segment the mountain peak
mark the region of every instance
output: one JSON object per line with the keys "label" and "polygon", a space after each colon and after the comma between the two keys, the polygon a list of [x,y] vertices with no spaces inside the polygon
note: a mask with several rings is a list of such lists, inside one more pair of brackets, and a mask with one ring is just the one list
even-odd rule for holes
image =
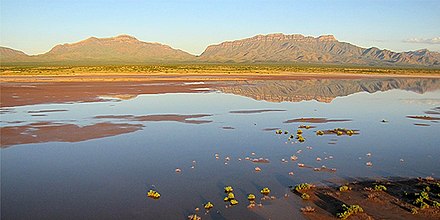
{"label": "mountain peak", "polygon": [[123,34],[125,35],[119,35],[114,37],[102,38],[98,38],[93,36],[81,41],[74,43],[69,44],[69,43],[63,45],[81,44],[93,42],[99,42],[110,41],[129,42],[135,42],[139,41],[138,39],[132,36]]}
{"label": "mountain peak", "polygon": [[130,35],[122,34],[124,35],[119,35],[115,37],[112,38],[114,39],[128,41],[137,41],[139,40],[135,37]]}
{"label": "mountain peak", "polygon": [[156,43],[151,43],[140,41],[135,37],[128,35],[119,35],[117,36],[104,38],[90,37],[85,40],[74,43],[58,45],[53,48],[47,53],[40,56],[43,61],[72,62],[140,62],[138,63],[156,62],[183,61],[192,60],[196,57],[188,53],[169,47],[169,46]]}
{"label": "mountain peak", "polygon": [[337,41],[337,39],[333,36],[335,35],[322,35],[317,38],[319,41]]}

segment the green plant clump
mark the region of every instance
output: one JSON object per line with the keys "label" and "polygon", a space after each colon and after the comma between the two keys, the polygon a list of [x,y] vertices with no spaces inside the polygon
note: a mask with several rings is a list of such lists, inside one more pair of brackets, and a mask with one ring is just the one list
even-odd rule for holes
{"label": "green plant clump", "polygon": [[316,133],[316,135],[324,135],[324,132],[322,130],[318,130]]}
{"label": "green plant clump", "polygon": [[429,201],[433,202],[432,203],[432,204],[435,208],[436,207],[434,202],[436,202],[437,201],[431,201],[431,200],[429,197],[429,194],[425,191],[420,192],[422,193],[415,193],[416,196],[420,196],[414,201],[414,204],[419,206],[420,209],[426,209],[430,207],[430,205],[426,202]]}
{"label": "green plant clump", "polygon": [[425,203],[427,202],[423,202],[421,203],[420,204],[420,209],[423,209],[421,210],[426,209],[430,207],[429,204]]}
{"label": "green plant clump", "polygon": [[422,192],[413,194],[417,197],[413,203],[413,204],[417,206],[421,209],[426,209],[431,207],[436,208],[440,208],[440,202],[430,198],[429,195],[428,191],[424,191],[429,189],[430,188],[426,189],[426,187]]}
{"label": "green plant clump", "polygon": [[375,191],[385,191],[388,189],[383,185],[375,185],[374,188]]}
{"label": "green plant clump", "polygon": [[340,186],[339,189],[340,192],[343,192],[351,190],[351,188],[346,185],[342,185],[344,186]]}
{"label": "green plant clump", "polygon": [[306,183],[302,183],[297,185],[296,185],[294,189],[295,189],[295,191],[299,192],[303,190],[308,190],[314,187],[312,186],[314,185]]}
{"label": "green plant clump", "polygon": [[303,193],[301,196],[302,199],[306,200],[310,199],[310,195],[306,193]]}
{"label": "green plant clump", "polygon": [[416,215],[414,214],[418,214],[418,212],[417,208],[412,208],[411,210],[411,214]]}
{"label": "green plant clump", "polygon": [[341,219],[346,219],[352,215],[358,213],[362,213],[363,211],[362,207],[361,207],[358,205],[354,205],[348,206],[344,204],[342,206],[342,212],[336,214],[337,217]]}

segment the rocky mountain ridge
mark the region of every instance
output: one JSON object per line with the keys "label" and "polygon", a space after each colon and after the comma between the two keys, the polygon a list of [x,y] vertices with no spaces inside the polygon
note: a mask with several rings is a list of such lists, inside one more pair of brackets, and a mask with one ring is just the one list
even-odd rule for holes
{"label": "rocky mountain ridge", "polygon": [[423,66],[440,67],[440,53],[430,51],[425,49],[406,52],[395,52],[374,47],[368,48],[362,48],[346,42],[340,42],[332,35],[323,35],[318,37],[304,36],[300,34],[287,35],[279,33],[264,35],[258,35],[245,39],[223,42],[219,44],[208,46],[202,54],[198,56],[158,43],[143,42],[132,36],[124,35],[108,38],[100,38],[92,37],[75,43],[61,44],[54,47],[46,53],[38,55],[28,55],[23,52],[0,46],[0,60],[2,64],[15,63],[59,63],[80,62],[93,64],[106,63],[235,63],[285,63],[289,64],[300,63],[342,64],[392,66]]}

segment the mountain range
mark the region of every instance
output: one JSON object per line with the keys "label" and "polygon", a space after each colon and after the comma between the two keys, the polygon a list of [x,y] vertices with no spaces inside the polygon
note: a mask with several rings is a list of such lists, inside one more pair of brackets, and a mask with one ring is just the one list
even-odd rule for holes
{"label": "mountain range", "polygon": [[340,42],[332,35],[325,35],[317,37],[304,36],[299,34],[288,35],[277,33],[278,34],[259,35],[249,38],[225,42],[215,45],[208,46],[204,52],[198,56],[158,43],[143,42],[132,36],[124,35],[108,38],[100,38],[92,37],[76,43],[56,45],[49,52],[38,55],[28,55],[20,51],[0,46],[0,63],[5,64],[50,63],[85,63],[89,64],[112,63],[118,64],[123,63],[242,63],[281,63],[285,64],[294,63],[342,64],[389,66],[423,66],[440,67],[440,53],[430,51],[425,49],[400,53],[374,47],[364,48],[345,42]]}

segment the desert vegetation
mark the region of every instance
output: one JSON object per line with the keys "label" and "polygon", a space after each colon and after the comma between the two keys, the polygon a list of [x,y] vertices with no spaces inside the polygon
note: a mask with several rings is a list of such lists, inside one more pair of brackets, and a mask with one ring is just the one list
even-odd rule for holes
{"label": "desert vegetation", "polygon": [[296,73],[333,73],[356,74],[391,75],[440,75],[440,69],[436,68],[406,67],[374,67],[350,65],[298,64],[263,64],[161,64],[139,65],[102,65],[98,66],[78,65],[71,65],[67,64],[63,65],[43,65],[39,64],[34,65],[30,64],[25,66],[7,65],[0,66],[0,73],[3,75],[68,75],[91,74],[107,74],[111,73],[124,74],[157,74],[168,73],[201,74],[273,74]]}

